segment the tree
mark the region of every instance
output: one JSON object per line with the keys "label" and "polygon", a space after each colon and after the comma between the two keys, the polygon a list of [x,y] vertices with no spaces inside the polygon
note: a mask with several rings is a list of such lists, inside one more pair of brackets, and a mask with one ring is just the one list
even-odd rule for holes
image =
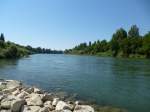
{"label": "tree", "polygon": [[89,41],[89,47],[91,47],[92,43],[91,45],[91,41]]}
{"label": "tree", "polygon": [[121,28],[117,30],[115,34],[115,38],[116,38],[118,42],[120,42],[126,38],[127,38],[127,32],[122,28]]}
{"label": "tree", "polygon": [[4,54],[6,58],[15,58],[19,57],[18,53],[19,55],[17,47],[14,45],[12,45],[12,46],[8,48]]}
{"label": "tree", "polygon": [[0,47],[3,48],[5,47],[5,42],[4,44],[5,40],[4,35],[5,34],[1,33],[0,38]]}
{"label": "tree", "polygon": [[124,39],[121,46],[123,54],[124,57],[128,57],[131,52],[130,45],[131,44],[129,39],[127,38],[125,39]]}
{"label": "tree", "polygon": [[130,46],[131,54],[134,54],[138,52],[138,50],[141,46],[141,40],[139,32],[139,28],[135,25],[131,26],[131,27],[128,33],[128,37],[130,40],[130,44],[131,42]]}
{"label": "tree", "polygon": [[143,40],[143,44],[142,47],[143,51],[147,58],[150,58],[150,32],[149,32],[144,36]]}
{"label": "tree", "polygon": [[131,38],[136,38],[140,37],[139,32],[139,28],[135,25],[131,26],[131,27],[128,33],[128,37]]}
{"label": "tree", "polygon": [[116,34],[113,34],[111,42],[111,49],[113,52],[112,56],[113,54],[113,56],[117,56],[119,49],[119,43],[116,38]]}
{"label": "tree", "polygon": [[0,41],[1,41],[5,42],[5,38],[3,33],[1,33],[0,37]]}

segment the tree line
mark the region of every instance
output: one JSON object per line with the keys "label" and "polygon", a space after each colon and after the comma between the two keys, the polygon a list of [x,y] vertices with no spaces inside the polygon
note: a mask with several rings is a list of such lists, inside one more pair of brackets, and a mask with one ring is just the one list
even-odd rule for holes
{"label": "tree line", "polygon": [[101,40],[94,41],[92,44],[91,40],[89,43],[85,43],[85,42],[80,44],[76,46],[72,49],[69,49],[65,50],[65,53],[68,54],[80,54],[97,55],[106,56],[123,57],[143,57],[150,58],[150,32],[147,33],[143,36],[141,36],[139,32],[139,28],[135,25],[132,25],[128,32],[124,29],[123,28],[119,28],[112,36],[111,40],[109,41],[105,40],[99,41]]}
{"label": "tree line", "polygon": [[62,51],[60,51],[48,49],[39,47],[35,48],[32,47],[28,45],[29,46],[24,46],[8,41],[6,43],[5,38],[3,33],[1,33],[0,38],[0,59],[5,58],[17,58],[30,55],[31,54],[43,53],[41,54],[45,53],[50,54],[60,54],[64,52]]}

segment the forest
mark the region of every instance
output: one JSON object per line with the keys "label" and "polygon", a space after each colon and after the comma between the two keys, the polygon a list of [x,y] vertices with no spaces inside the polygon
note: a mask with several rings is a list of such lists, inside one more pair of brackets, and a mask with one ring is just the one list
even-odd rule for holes
{"label": "forest", "polygon": [[8,41],[6,43],[5,38],[3,33],[1,33],[0,38],[0,59],[9,58],[7,59],[12,58],[17,58],[27,56],[33,54],[37,54],[41,53],[44,54],[42,53],[53,54],[60,54],[64,52],[62,51],[60,51],[48,49],[39,47],[35,48],[32,47],[28,45],[29,46],[25,46],[21,45]]}
{"label": "forest", "polygon": [[66,49],[65,52],[67,54],[72,54],[89,55],[94,55],[105,56],[122,57],[128,57],[145,58],[150,58],[150,32],[149,32],[142,36],[139,32],[139,27],[138,29],[137,25],[132,25],[128,32],[124,29],[123,28],[119,28],[112,36],[111,40],[110,41],[104,40],[99,40],[95,41],[92,43],[91,41],[88,43],[85,42],[80,44],[76,46],[72,49]]}

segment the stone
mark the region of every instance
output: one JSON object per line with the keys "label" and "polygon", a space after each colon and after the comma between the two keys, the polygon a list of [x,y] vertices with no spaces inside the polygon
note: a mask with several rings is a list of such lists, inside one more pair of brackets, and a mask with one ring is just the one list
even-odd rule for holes
{"label": "stone", "polygon": [[39,106],[30,106],[30,110],[32,111],[29,112],[40,112],[38,111],[42,108]]}
{"label": "stone", "polygon": [[13,80],[5,80],[7,81],[7,85],[6,85],[8,89],[11,89],[19,87],[22,85],[21,82]]}
{"label": "stone", "polygon": [[76,105],[74,111],[72,112],[94,112],[94,110],[91,106],[87,105]]}
{"label": "stone", "polygon": [[67,104],[67,103],[63,101],[59,101],[56,106],[55,110],[64,110],[65,109],[69,110],[73,110],[74,106],[70,104]]}
{"label": "stone", "polygon": [[21,108],[21,112],[31,112],[31,110],[29,106],[25,105]]}
{"label": "stone", "polygon": [[40,109],[39,112],[50,112],[50,111],[49,107],[44,107]]}
{"label": "stone", "polygon": [[0,101],[4,99],[5,97],[5,95],[0,95]]}
{"label": "stone", "polygon": [[54,98],[52,104],[54,106],[56,106],[59,100],[59,98]]}
{"label": "stone", "polygon": [[24,91],[30,94],[34,92],[34,88],[31,87],[24,90]]}
{"label": "stone", "polygon": [[9,96],[4,96],[6,97],[2,99],[1,102],[1,108],[4,109],[10,109],[11,107],[11,102],[16,99],[16,97],[12,95],[7,95]]}
{"label": "stone", "polygon": [[66,110],[54,110],[50,112],[73,112],[70,110],[64,109]]}
{"label": "stone", "polygon": [[50,111],[54,110],[55,109],[53,105],[52,107],[52,102],[51,101],[47,101],[44,103],[44,107],[48,107]]}
{"label": "stone", "polygon": [[42,92],[40,89],[36,88],[34,88],[34,93],[36,93],[41,94]]}
{"label": "stone", "polygon": [[34,106],[43,106],[43,100],[42,102],[41,98],[39,94],[32,93],[34,94],[31,94],[30,98],[26,99],[27,105]]}
{"label": "stone", "polygon": [[1,108],[4,109],[10,109],[11,107],[11,101],[7,100],[3,101],[2,99],[1,104]]}
{"label": "stone", "polygon": [[21,92],[19,91],[21,90],[17,89],[11,93],[16,96],[17,95]]}
{"label": "stone", "polygon": [[0,110],[0,112],[13,112],[10,110]]}
{"label": "stone", "polygon": [[27,92],[23,91],[21,93],[17,95],[17,97],[22,98],[22,99],[26,97],[28,95],[29,95]]}
{"label": "stone", "polygon": [[0,81],[0,85],[6,85],[8,83],[4,81],[2,81],[1,83]]}
{"label": "stone", "polygon": [[24,106],[21,111],[22,112],[39,112],[41,108],[42,107],[36,106],[30,106],[24,105]]}
{"label": "stone", "polygon": [[44,106],[51,105],[52,105],[52,102],[50,101],[46,101],[44,104]]}
{"label": "stone", "polygon": [[14,112],[19,112],[20,111],[22,106],[24,105],[25,101],[21,99],[16,99],[18,100],[13,100],[11,104],[11,110]]}
{"label": "stone", "polygon": [[61,112],[73,112],[70,110],[64,109],[66,110],[62,110]]}
{"label": "stone", "polygon": [[53,95],[49,93],[50,94],[45,93],[47,94],[44,94],[42,99],[44,102],[47,101],[52,101],[53,99]]}

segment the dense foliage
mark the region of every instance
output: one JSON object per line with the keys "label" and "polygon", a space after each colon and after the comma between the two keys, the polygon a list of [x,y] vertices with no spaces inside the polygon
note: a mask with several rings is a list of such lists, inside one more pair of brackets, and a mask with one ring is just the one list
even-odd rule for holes
{"label": "dense foliage", "polygon": [[92,43],[90,41],[87,45],[87,43],[81,43],[81,44],[77,46],[72,49],[65,50],[65,53],[72,54],[80,54],[97,55],[106,56],[123,57],[145,57],[150,58],[150,32],[149,32],[143,36],[142,37],[139,33],[139,28],[135,25],[133,25],[127,33],[123,28],[118,29],[112,36],[111,40],[110,41],[102,40],[103,41],[98,40]]}
{"label": "dense foliage", "polygon": [[32,46],[24,46],[17,44],[14,43],[9,41],[7,42],[5,42],[5,38],[3,32],[0,36],[0,59],[3,58],[17,58],[30,55],[30,54],[41,53],[56,54],[64,53],[61,51],[54,50],[42,48],[41,47],[35,48],[30,47]]}

